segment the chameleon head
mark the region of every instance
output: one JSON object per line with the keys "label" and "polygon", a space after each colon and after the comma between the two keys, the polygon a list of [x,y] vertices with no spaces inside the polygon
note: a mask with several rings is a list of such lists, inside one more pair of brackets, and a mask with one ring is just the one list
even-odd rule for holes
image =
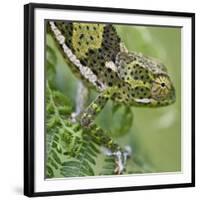
{"label": "chameleon head", "polygon": [[120,56],[119,54],[117,60],[118,70],[118,74],[120,78],[126,83],[124,88],[122,89],[125,96],[124,101],[125,103],[135,105],[135,106],[152,107],[166,106],[175,102],[175,90],[166,68],[163,64],[152,58],[146,57],[141,54],[131,53],[122,53]]}

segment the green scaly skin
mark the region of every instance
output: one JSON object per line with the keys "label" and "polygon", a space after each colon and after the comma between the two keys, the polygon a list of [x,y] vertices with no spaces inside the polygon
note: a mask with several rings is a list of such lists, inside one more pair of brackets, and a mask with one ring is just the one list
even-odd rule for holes
{"label": "green scaly skin", "polygon": [[[156,107],[166,106],[175,102],[175,90],[166,68],[162,63],[153,58],[147,57],[140,53],[132,52],[128,52],[118,35],[113,25],[107,24],[78,23],[74,23],[62,21],[47,21],[47,31],[53,36],[58,47],[68,63],[75,75],[79,77],[87,87],[93,87],[100,93],[97,97],[77,118],[84,127],[89,128],[92,126],[95,116],[101,111],[108,100],[111,99],[115,102],[129,106]],[[112,139],[107,139],[107,145],[113,152],[122,149],[112,141]],[[121,173],[120,168],[117,173]]]}

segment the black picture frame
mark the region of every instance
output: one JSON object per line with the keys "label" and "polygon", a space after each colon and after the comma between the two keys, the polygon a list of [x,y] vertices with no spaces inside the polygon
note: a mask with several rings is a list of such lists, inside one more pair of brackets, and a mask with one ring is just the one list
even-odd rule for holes
{"label": "black picture frame", "polygon": [[[95,7],[77,6],[69,5],[41,4],[31,3],[24,6],[24,195],[31,197],[41,196],[60,195],[67,195],[88,193],[111,192],[129,191],[140,190],[170,188],[191,187],[195,187],[195,15],[194,13],[161,11],[128,9],[115,8]],[[34,147],[35,143],[34,138],[34,133],[35,129],[34,125],[35,121],[35,105],[34,98],[35,90],[34,86],[35,82],[34,67],[35,60],[34,59],[34,35],[35,29],[34,25],[35,21],[35,9],[39,9],[37,8],[50,9],[63,10],[67,9],[74,10],[86,11],[107,12],[119,13],[134,14],[141,14],[159,16],[175,16],[182,17],[191,18],[192,22],[191,32],[192,36],[192,42],[191,40],[192,48],[192,64],[191,62],[192,70],[192,94],[191,98],[192,102],[192,120],[191,118],[192,123],[191,138],[192,144],[191,167],[192,171],[191,173],[192,181],[188,183],[157,185],[150,185],[127,187],[108,188],[90,189],[79,190],[57,191],[35,192],[35,186],[34,179],[35,175],[34,170],[35,159]]]}

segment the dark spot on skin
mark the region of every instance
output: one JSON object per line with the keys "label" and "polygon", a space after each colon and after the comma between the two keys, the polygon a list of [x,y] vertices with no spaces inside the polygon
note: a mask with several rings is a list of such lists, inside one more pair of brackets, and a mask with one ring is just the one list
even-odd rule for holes
{"label": "dark spot on skin", "polygon": [[143,75],[139,78],[143,79],[145,77]]}
{"label": "dark spot on skin", "polygon": [[101,98],[98,100],[99,104],[101,104],[102,103],[102,99]]}
{"label": "dark spot on skin", "polygon": [[133,98],[134,96],[135,98],[135,94],[134,93],[131,94]]}
{"label": "dark spot on skin", "polygon": [[72,31],[69,31],[69,36],[72,36]]}
{"label": "dark spot on skin", "polygon": [[87,62],[84,60],[80,60],[80,63],[85,66],[87,65]]}
{"label": "dark spot on skin", "polygon": [[96,28],[97,27],[93,26],[93,29],[96,30]]}
{"label": "dark spot on skin", "polygon": [[81,34],[79,37],[79,39],[82,39],[84,36],[84,34]]}
{"label": "dark spot on skin", "polygon": [[100,95],[98,99],[101,100],[102,100],[103,97],[101,96]]}
{"label": "dark spot on skin", "polygon": [[86,44],[89,45],[89,42],[87,40]]}
{"label": "dark spot on skin", "polygon": [[110,76],[112,80],[114,77],[113,75]]}
{"label": "dark spot on skin", "polygon": [[110,74],[112,71],[112,69],[108,68],[107,70]]}
{"label": "dark spot on skin", "polygon": [[86,26],[87,30],[89,30],[89,26]]}
{"label": "dark spot on skin", "polygon": [[99,81],[97,81],[95,82],[97,86],[101,87],[101,85]]}
{"label": "dark spot on skin", "polygon": [[112,55],[111,59],[114,63],[115,61],[115,57],[116,56]]}
{"label": "dark spot on skin", "polygon": [[133,78],[136,80],[138,80],[138,77],[136,76]]}
{"label": "dark spot on skin", "polygon": [[90,39],[93,40],[94,39],[93,36],[90,36]]}
{"label": "dark spot on skin", "polygon": [[127,98],[125,98],[126,102],[129,102],[129,99]]}
{"label": "dark spot on skin", "polygon": [[145,90],[142,88],[139,90],[142,92]]}
{"label": "dark spot on skin", "polygon": [[105,50],[109,50],[110,49],[106,46],[105,45]]}
{"label": "dark spot on skin", "polygon": [[89,48],[89,53],[92,54],[96,53],[93,51],[95,50],[90,49]]}
{"label": "dark spot on skin", "polygon": [[113,84],[110,82],[107,84],[111,87]]}
{"label": "dark spot on skin", "polygon": [[130,74],[133,76],[134,72],[133,74],[133,70]]}
{"label": "dark spot on skin", "polygon": [[92,70],[95,75],[97,74],[97,71],[96,70]]}

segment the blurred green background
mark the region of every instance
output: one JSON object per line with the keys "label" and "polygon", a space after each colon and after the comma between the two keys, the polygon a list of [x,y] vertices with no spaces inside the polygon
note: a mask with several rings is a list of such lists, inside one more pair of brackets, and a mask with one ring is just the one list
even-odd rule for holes
{"label": "blurred green background", "polygon": [[[130,51],[134,51],[141,52],[145,55],[157,58],[165,64],[176,89],[176,102],[172,105],[160,108],[141,108],[131,107],[134,117],[131,123],[131,128],[126,132],[118,134],[116,130],[121,126],[122,119],[119,118],[124,108],[119,109],[115,115],[112,111],[113,102],[109,101],[96,120],[99,125],[106,130],[112,130],[112,137],[114,138],[123,146],[129,144],[132,148],[134,158],[135,154],[143,164],[143,168],[147,167],[152,172],[172,172],[181,170],[181,29],[172,27],[159,27],[141,26],[119,25],[115,25],[116,29],[122,40]],[[47,34],[47,45],[54,49],[57,57],[56,74],[56,87],[71,99],[75,106],[76,87],[79,80],[72,74],[61,54],[56,47],[51,36]],[[94,90],[90,96],[90,102],[97,94]],[[101,157],[99,160],[97,168],[101,168]]]}

